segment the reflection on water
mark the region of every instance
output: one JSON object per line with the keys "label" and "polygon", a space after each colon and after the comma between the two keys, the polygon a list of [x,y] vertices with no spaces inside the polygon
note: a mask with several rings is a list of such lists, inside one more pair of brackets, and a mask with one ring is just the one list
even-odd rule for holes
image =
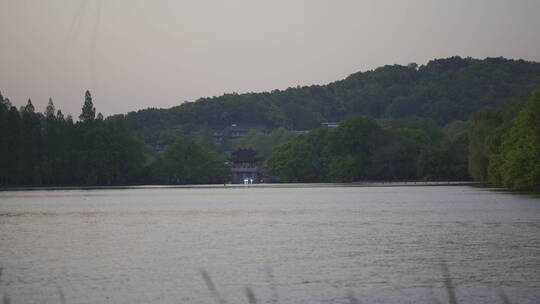
{"label": "reflection on water", "polygon": [[459,303],[501,303],[497,293],[500,287],[513,303],[539,303],[540,293],[540,198],[516,195],[463,186],[411,187],[304,187],[282,187],[230,188],[226,187],[176,188],[147,188],[99,190],[13,191],[0,192],[0,294],[9,294],[14,303],[59,303],[62,291],[67,303],[216,303],[200,270],[205,269],[215,286],[215,291],[230,303],[247,303],[246,286],[261,303],[279,297],[279,303],[349,303],[352,295],[363,303],[432,303],[435,298],[447,301],[440,261],[446,261]]}

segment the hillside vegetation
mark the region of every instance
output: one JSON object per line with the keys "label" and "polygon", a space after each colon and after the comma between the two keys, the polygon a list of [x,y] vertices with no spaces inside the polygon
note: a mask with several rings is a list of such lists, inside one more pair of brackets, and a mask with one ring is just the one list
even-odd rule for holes
{"label": "hillside vegetation", "polygon": [[184,135],[199,131],[206,127],[215,130],[221,130],[233,124],[244,125],[261,125],[269,129],[281,127],[290,130],[308,130],[318,127],[321,122],[339,121],[352,114],[358,114],[375,118],[393,118],[416,117],[430,119],[441,127],[456,120],[464,121],[469,119],[472,113],[484,107],[502,108],[510,100],[516,97],[524,98],[535,88],[540,86],[540,64],[521,60],[512,60],[501,58],[487,58],[483,60],[468,58],[453,57],[433,60],[422,66],[411,64],[406,66],[396,65],[389,65],[370,71],[354,73],[345,79],[325,85],[317,85],[276,90],[270,92],[238,94],[234,93],[215,97],[203,98],[168,109],[148,109],[128,113],[126,117],[128,126],[150,143],[156,143],[161,131],[172,129],[181,129]]}

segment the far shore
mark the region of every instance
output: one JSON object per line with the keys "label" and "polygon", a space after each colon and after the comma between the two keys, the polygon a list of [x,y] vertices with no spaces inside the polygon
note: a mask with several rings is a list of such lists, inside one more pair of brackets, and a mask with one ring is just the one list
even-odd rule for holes
{"label": "far shore", "polygon": [[17,187],[0,187],[0,191],[38,191],[43,190],[47,191],[62,190],[105,190],[128,189],[164,189],[187,188],[300,188],[323,187],[386,187],[419,186],[461,186],[465,185],[488,186],[488,184],[482,182],[466,181],[361,181],[363,182],[343,183],[269,183],[247,184],[199,184],[177,185],[135,185],[113,186],[39,186]]}

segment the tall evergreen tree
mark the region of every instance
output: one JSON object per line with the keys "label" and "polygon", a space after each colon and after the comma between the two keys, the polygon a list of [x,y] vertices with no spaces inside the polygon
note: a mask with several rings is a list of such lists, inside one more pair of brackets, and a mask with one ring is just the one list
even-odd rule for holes
{"label": "tall evergreen tree", "polygon": [[31,99],[28,99],[27,104],[24,108],[23,112],[32,113],[32,115],[35,111],[35,108],[32,103]]}
{"label": "tall evergreen tree", "polygon": [[45,112],[45,117],[48,119],[54,118],[55,114],[55,107],[51,97],[49,99]]}
{"label": "tall evergreen tree", "polygon": [[64,120],[64,116],[61,110],[58,110],[56,116],[58,120],[62,121]]}
{"label": "tall evergreen tree", "polygon": [[[0,185],[7,183],[7,178],[9,159],[7,159],[8,151],[8,142],[6,134],[0,134]],[[5,102],[1,92],[0,93],[0,129],[2,133],[7,132],[8,126],[8,119],[9,107]]]}
{"label": "tall evergreen tree", "polygon": [[23,137],[21,133],[21,119],[17,108],[11,105],[8,99],[4,99],[4,105],[10,108],[6,114],[5,119],[5,124],[2,125],[1,131],[0,158],[0,175],[3,179],[0,183],[7,185],[11,185],[18,184],[22,179],[22,171],[21,158],[22,152],[21,141]]}
{"label": "tall evergreen tree", "polygon": [[92,97],[88,89],[85,93],[85,101],[82,108],[82,112],[79,117],[80,120],[84,122],[91,121],[95,120],[96,114],[96,110],[94,106],[92,101]]}
{"label": "tall evergreen tree", "polygon": [[42,180],[39,164],[40,165],[39,161],[42,143],[41,140],[41,125],[39,117],[35,112],[35,109],[30,99],[29,99],[26,106],[23,107],[21,125],[21,163],[19,168],[22,168],[23,178],[23,183],[29,185],[40,185]]}

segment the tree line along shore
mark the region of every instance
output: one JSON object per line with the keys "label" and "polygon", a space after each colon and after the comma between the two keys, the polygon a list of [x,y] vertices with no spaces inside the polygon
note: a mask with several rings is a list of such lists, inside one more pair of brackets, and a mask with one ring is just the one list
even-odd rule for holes
{"label": "tree line along shore", "polygon": [[[52,98],[43,113],[37,112],[31,101],[19,109],[0,94],[0,186],[75,186],[161,184],[216,184],[229,182],[229,171],[226,165],[232,151],[241,148],[250,148],[258,152],[258,165],[281,182],[354,182],[368,180],[472,180],[520,191],[540,192],[540,92],[540,69],[537,63],[499,59],[475,59],[452,57],[431,62],[424,66],[390,66],[352,75],[344,80],[324,86],[312,86],[265,93],[227,94],[221,97],[200,100],[167,110],[150,109],[104,118],[94,107],[90,91],[85,93],[82,111],[77,120],[55,108]],[[230,125],[252,126],[250,131],[237,138],[224,136],[232,131]],[[321,127],[321,122],[335,121],[334,128]]]}

